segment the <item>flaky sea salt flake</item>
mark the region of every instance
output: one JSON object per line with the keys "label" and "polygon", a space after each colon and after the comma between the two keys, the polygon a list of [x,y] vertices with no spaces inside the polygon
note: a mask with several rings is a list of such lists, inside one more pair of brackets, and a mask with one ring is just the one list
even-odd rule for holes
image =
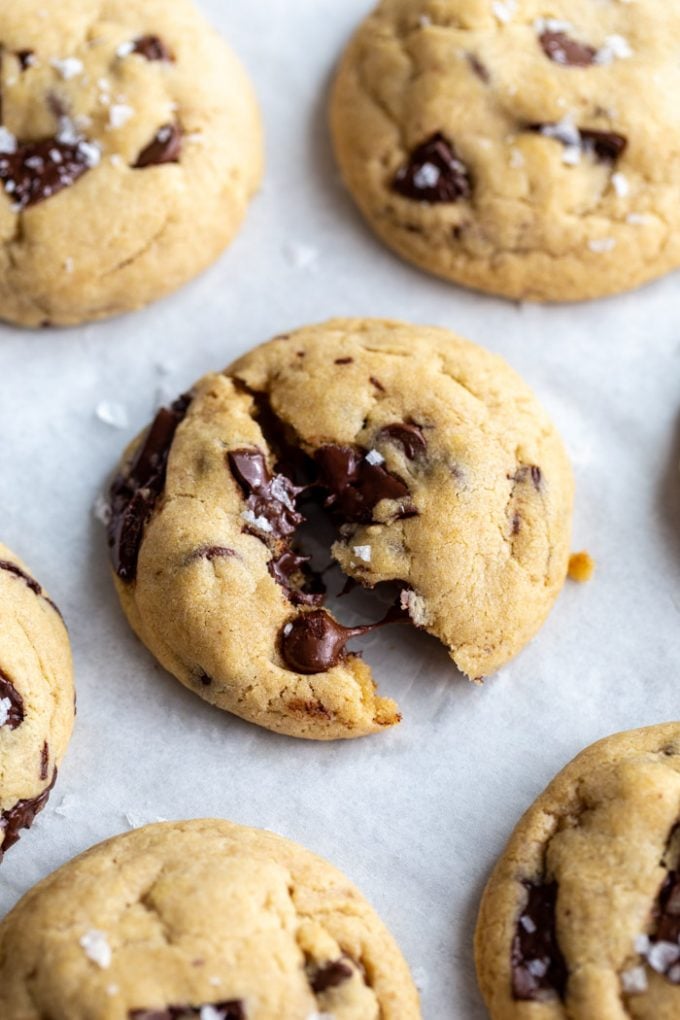
{"label": "flaky sea salt flake", "polygon": [[385,462],[385,458],[375,449],[371,449],[366,455],[366,460],[369,464],[373,466],[377,466],[381,465]]}
{"label": "flaky sea salt flake", "polygon": [[493,13],[497,20],[504,24],[510,22],[516,13],[517,7],[516,0],[493,0],[491,7]]}
{"label": "flaky sea salt flake", "polygon": [[646,973],[643,966],[637,966],[621,973],[621,985],[624,992],[629,995],[642,994],[648,989],[648,983]]}
{"label": "flaky sea salt flake", "polygon": [[597,238],[588,241],[588,247],[593,253],[602,254],[611,252],[616,246],[616,240],[613,238]]}
{"label": "flaky sea salt flake", "polygon": [[74,57],[69,58],[52,60],[52,65],[58,72],[63,79],[69,80],[83,73],[84,67],[82,61]]}
{"label": "flaky sea salt flake", "polygon": [[0,153],[9,154],[14,154],[17,150],[17,138],[5,127],[0,125]]}
{"label": "flaky sea salt flake", "polygon": [[372,558],[372,549],[370,545],[353,546],[353,554],[359,559],[366,563],[370,563]]}
{"label": "flaky sea salt flake", "polygon": [[110,966],[112,957],[112,952],[105,933],[96,929],[90,929],[80,938],[79,943],[84,950],[87,957],[101,969],[106,969]]}

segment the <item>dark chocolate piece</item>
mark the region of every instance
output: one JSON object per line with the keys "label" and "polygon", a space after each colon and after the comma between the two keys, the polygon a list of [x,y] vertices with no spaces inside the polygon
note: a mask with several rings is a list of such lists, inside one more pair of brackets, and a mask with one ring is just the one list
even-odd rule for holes
{"label": "dark chocolate piece", "polygon": [[346,645],[349,640],[369,633],[384,626],[394,623],[408,623],[411,621],[398,604],[391,608],[383,619],[377,623],[350,628],[342,625],[335,620],[324,609],[318,609],[302,614],[283,628],[280,641],[281,653],[286,665],[294,671],[306,675],[325,672],[337,665],[347,657]]}
{"label": "dark chocolate piece", "polygon": [[175,124],[166,124],[159,129],[153,139],[140,153],[133,167],[139,169],[159,165],[180,162],[182,147],[182,132],[179,126]]}
{"label": "dark chocolate piece", "polygon": [[34,51],[30,49],[24,49],[15,52],[15,54],[19,61],[22,70],[28,69],[34,62],[33,58],[34,56]]}
{"label": "dark chocolate piece", "polygon": [[352,978],[354,970],[348,961],[342,958],[313,969],[308,968],[310,986],[315,995],[321,994],[329,989],[337,987]]}
{"label": "dark chocolate piece", "polygon": [[229,558],[237,556],[236,551],[228,547],[214,545],[201,547],[195,550],[188,558],[189,563],[199,560],[204,559],[210,562],[220,558]]}
{"label": "dark chocolate piece", "polygon": [[437,132],[413,150],[407,162],[397,172],[392,183],[392,190],[406,198],[431,203],[452,203],[471,196],[472,189],[470,176],[467,168],[460,158],[453,144],[442,133]]}
{"label": "dark chocolate piece", "polygon": [[587,148],[591,148],[596,157],[603,162],[615,162],[622,156],[628,145],[627,139],[618,133],[588,129],[580,129],[581,138]]}
{"label": "dark chocolate piece", "polygon": [[46,780],[49,773],[49,746],[46,740],[42,745],[41,753],[39,777],[42,780]]}
{"label": "dark chocolate piece", "polygon": [[598,51],[588,44],[582,43],[572,38],[563,31],[545,30],[539,37],[540,44],[547,57],[560,65],[572,67],[585,67],[593,65]]}
{"label": "dark chocolate piece", "polygon": [[378,434],[378,440],[385,439],[401,445],[407,458],[413,460],[425,453],[427,446],[427,441],[421,427],[411,422],[404,422],[389,425],[382,428]]}
{"label": "dark chocolate piece", "polygon": [[144,35],[134,40],[134,47],[132,52],[139,54],[149,61],[174,62],[174,56],[161,38],[155,35]]}
{"label": "dark chocolate piece", "polygon": [[375,377],[371,376],[369,380],[374,387],[381,392],[385,392],[385,388],[383,384]]}
{"label": "dark chocolate piece", "polygon": [[0,669],[0,700],[8,700],[10,703],[6,719],[2,726],[13,730],[19,727],[23,721],[25,716],[25,712],[23,699],[8,676]]}
{"label": "dark chocolate piece", "polygon": [[184,395],[174,402],[170,408],[163,408],[157,414],[146,436],[128,468],[114,479],[110,491],[111,519],[107,528],[108,540],[114,569],[122,581],[131,582],[136,577],[137,563],[145,527],[164,488],[169,455],[176,431],[186,414],[191,401],[190,396]]}
{"label": "dark chocolate piece", "polygon": [[567,968],[557,940],[556,927],[556,909],[558,886],[556,882],[540,884],[524,882],[528,900],[519,917],[511,950],[512,988],[514,999],[524,1001],[545,1001],[558,997],[563,1000],[568,978]]}
{"label": "dark chocolate piece", "polygon": [[[323,603],[325,596],[325,590],[321,584],[320,579],[315,577],[308,567],[310,557],[300,556],[292,550],[288,549],[269,562],[268,567],[270,574],[285,591],[290,601],[296,605],[319,605]],[[315,585],[318,590],[307,590],[311,584]],[[300,583],[294,583],[298,578]]]}
{"label": "dark chocolate piece", "polygon": [[402,479],[386,470],[383,466],[369,463],[366,459],[365,451],[358,447],[329,444],[319,448],[314,456],[319,472],[319,484],[331,493],[324,504],[346,522],[370,522],[374,508],[383,499],[399,501],[405,499],[409,494],[408,486]]}
{"label": "dark chocolate piece", "polygon": [[233,450],[228,453],[228,463],[232,474],[246,496],[246,505],[256,518],[264,519],[268,523],[273,538],[283,538],[292,535],[304,521],[304,517],[296,510],[295,499],[304,490],[292,483],[289,478],[282,474],[272,474],[268,467],[265,456],[257,447]]}
{"label": "dark chocolate piece", "polygon": [[219,1020],[247,1020],[247,1016],[244,1003],[238,999],[215,1003],[207,1003],[197,1006],[169,1006],[163,1009],[139,1009],[128,1011],[129,1020],[193,1020],[193,1018],[200,1018],[201,1010],[208,1006],[217,1012]]}
{"label": "dark chocolate piece", "polygon": [[78,142],[73,144],[61,142],[53,138],[18,145],[15,153],[0,153],[0,181],[11,201],[21,210],[42,202],[75,183],[93,165],[90,143]]}
{"label": "dark chocolate piece", "polygon": [[41,585],[33,578],[16,564],[11,561],[0,560],[0,569],[13,574],[20,579],[37,595],[42,595],[43,591]]}
{"label": "dark chocolate piece", "polygon": [[519,467],[514,476],[510,476],[512,480],[518,483],[526,483],[530,479],[537,492],[541,490],[543,476],[540,467],[533,465],[523,465]]}
{"label": "dark chocolate piece", "polygon": [[[653,912],[654,924],[654,931],[650,938],[650,949],[646,955],[649,963],[655,971],[662,974],[671,984],[680,985],[680,873],[675,870],[670,870],[661,886]],[[654,947],[661,943],[665,944],[662,951],[654,954]],[[672,951],[672,947],[677,947],[677,956]]]}
{"label": "dark chocolate piece", "polygon": [[487,68],[475,53],[467,53],[467,59],[469,64],[475,74],[484,84],[488,84],[490,81],[490,74]]}
{"label": "dark chocolate piece", "polygon": [[351,357],[344,357],[335,359],[334,363],[337,365],[345,365],[353,363],[354,359]]}
{"label": "dark chocolate piece", "polygon": [[6,851],[16,844],[20,837],[20,830],[30,828],[37,814],[43,809],[56,782],[57,771],[55,767],[51,783],[35,798],[20,800],[13,807],[0,813],[0,829],[4,834],[4,840],[0,849],[0,863]]}

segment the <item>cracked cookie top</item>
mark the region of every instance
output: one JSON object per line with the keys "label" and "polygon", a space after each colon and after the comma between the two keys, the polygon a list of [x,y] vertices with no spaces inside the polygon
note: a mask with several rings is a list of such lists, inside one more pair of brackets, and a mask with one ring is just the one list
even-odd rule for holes
{"label": "cracked cookie top", "polygon": [[[109,539],[119,595],[132,626],[165,667],[189,687],[218,706],[273,730],[314,739],[361,736],[399,721],[395,703],[376,696],[369,669],[346,642],[388,622],[409,622],[442,640],[458,667],[472,679],[492,673],[520,650],[541,626],[565,579],[568,559],[572,496],[571,471],[559,436],[528,388],[502,360],[444,330],[376,320],[337,320],[280,337],[246,355],[223,373],[208,375],[158,417],[127,453],[112,486]],[[324,606],[324,586],[306,561],[304,521],[316,510],[327,514],[337,531],[331,554],[349,578],[368,588],[390,581],[396,590],[394,608],[377,624],[344,628]]]}
{"label": "cracked cookie top", "polygon": [[299,846],[270,833],[241,827],[219,819],[151,825],[100,844],[44,880],[23,898],[0,926],[0,1011],[4,1020],[40,1020],[48,1016],[87,1020],[305,1020],[329,1016],[339,1020],[420,1020],[418,998],[405,961],[389,932],[355,887],[337,869]]}
{"label": "cracked cookie top", "polygon": [[190,0],[66,0],[53,11],[40,0],[5,0],[0,7],[0,317],[25,325],[71,324],[135,309],[179,286],[214,260],[235,233],[262,172],[259,115],[249,82],[233,54],[196,11]]}
{"label": "cracked cookie top", "polygon": [[70,739],[75,709],[71,654],[67,632],[59,610],[22,562],[4,546],[0,545],[0,859],[18,841],[22,829],[30,827],[36,814],[44,807],[56,779],[57,769]]}
{"label": "cracked cookie top", "polygon": [[348,186],[374,229],[401,255],[436,274],[470,287],[518,299],[555,301],[591,298],[632,288],[680,265],[680,124],[673,98],[680,87],[680,8],[657,0],[558,0],[550,5],[534,0],[385,0],[359,29],[344,56],[334,88],[331,116],[337,156]]}
{"label": "cracked cookie top", "polygon": [[493,1020],[533,1017],[537,1020],[675,1020],[680,1007],[680,724],[671,723],[615,735],[590,746],[562,771],[521,820],[493,874],[483,898],[476,935],[476,956],[480,985]]}

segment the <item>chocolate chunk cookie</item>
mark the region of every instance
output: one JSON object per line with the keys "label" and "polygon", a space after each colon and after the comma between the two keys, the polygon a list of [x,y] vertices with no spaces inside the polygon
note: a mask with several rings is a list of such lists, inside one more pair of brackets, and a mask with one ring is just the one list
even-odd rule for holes
{"label": "chocolate chunk cookie", "polygon": [[680,723],[671,723],[611,736],[586,749],[560,773],[521,820],[493,874],[483,898],[476,935],[476,955],[479,980],[492,1020],[533,1017],[539,1020],[675,1020],[680,1014]]}
{"label": "chocolate chunk cookie", "polygon": [[[473,679],[494,672],[538,631],[564,582],[568,561],[573,479],[559,436],[527,387],[502,360],[444,330],[373,320],[337,320],[274,339],[239,360],[222,374],[208,375],[170,407],[160,411],[149,430],[130,448],[112,485],[109,539],[118,593],[133,628],[162,664],[188,687],[220,707],[278,732],[317,739],[362,736],[399,720],[395,703],[376,696],[369,668],[346,644],[374,628],[400,619],[428,631],[445,644],[458,668]],[[355,628],[343,627],[323,606],[323,586],[306,561],[302,525],[314,510],[325,512],[338,529],[332,555],[347,575],[368,589],[389,581],[397,587],[396,603],[386,618]]]}
{"label": "chocolate chunk cookie", "polygon": [[4,1020],[42,1020],[48,1016],[82,1020],[307,1020],[329,1016],[339,1020],[420,1020],[418,998],[405,961],[388,931],[357,889],[334,867],[299,846],[273,834],[213,819],[148,826],[100,844],[47,878],[25,896],[0,926],[0,1014]]}
{"label": "chocolate chunk cookie", "polygon": [[30,827],[36,815],[45,805],[57,777],[57,768],[66,750],[71,733],[75,711],[71,653],[66,629],[58,609],[21,561],[0,544],[0,859],[18,841],[22,829]]}
{"label": "chocolate chunk cookie", "polygon": [[677,158],[680,130],[673,100],[680,84],[677,42],[680,37],[680,7],[655,0],[588,2],[584,0],[558,0],[548,6],[528,0],[384,0],[358,30],[343,59],[333,93],[331,115],[337,157],[348,186],[372,227],[399,254],[433,273],[469,287],[518,299],[560,301],[594,298],[635,287],[680,265],[680,166]]}
{"label": "chocolate chunk cookie", "polygon": [[39,0],[8,0],[0,5],[0,317],[26,326],[73,324],[138,308],[180,286],[215,260],[234,235],[261,176],[262,151],[259,115],[249,81],[233,54],[204,21],[189,0],[107,0],[51,5]]}

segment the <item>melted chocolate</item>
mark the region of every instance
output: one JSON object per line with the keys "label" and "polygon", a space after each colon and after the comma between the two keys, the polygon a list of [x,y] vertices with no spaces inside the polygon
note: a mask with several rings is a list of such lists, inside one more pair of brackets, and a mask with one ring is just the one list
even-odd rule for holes
{"label": "melted chocolate", "polygon": [[385,439],[401,445],[407,458],[413,460],[427,451],[427,441],[421,427],[413,423],[394,423],[381,429],[378,435],[378,439]]}
{"label": "melted chocolate", "polygon": [[627,139],[618,133],[585,129],[580,129],[581,136],[586,146],[590,148],[598,159],[603,162],[615,162],[622,156],[628,145]]}
{"label": "melted chocolate", "polygon": [[539,37],[540,44],[546,55],[553,61],[564,66],[575,67],[585,67],[593,65],[598,51],[593,47],[575,40],[562,31],[545,30]]}
{"label": "melted chocolate", "polygon": [[205,559],[211,562],[216,559],[233,557],[237,556],[236,551],[228,547],[218,546],[204,546],[197,549],[188,557],[188,562],[192,562],[198,560]]}
{"label": "melted chocolate", "polygon": [[231,472],[246,497],[246,505],[256,518],[263,519],[268,523],[273,538],[284,538],[293,534],[304,521],[304,517],[295,509],[295,500],[302,490],[291,482],[289,478],[282,474],[272,474],[268,467],[265,456],[257,447],[232,450],[228,455],[228,461]]}
{"label": "melted chocolate", "polygon": [[[298,555],[293,551],[288,549],[270,561],[268,567],[270,574],[285,591],[290,601],[296,605],[321,605],[325,597],[325,589],[321,586],[319,590],[305,590],[305,584],[308,588],[311,582],[320,586],[320,581],[312,575],[308,567],[310,558]],[[295,584],[294,580],[300,580],[300,585]]]}
{"label": "melted chocolate", "polygon": [[175,124],[166,124],[159,129],[153,139],[140,153],[133,167],[140,169],[152,166],[173,163],[179,163],[182,149],[182,132],[179,126]]}
{"label": "melted chocolate", "polygon": [[309,977],[310,986],[315,995],[321,994],[328,990],[339,986],[352,978],[355,969],[344,959],[340,959],[311,970]]}
{"label": "melted chocolate", "polygon": [[33,63],[34,51],[30,49],[18,50],[15,55],[18,59],[22,70],[28,69]]}
{"label": "melted chocolate", "polygon": [[1,726],[14,730],[20,726],[24,719],[25,715],[24,703],[22,697],[6,674],[0,669],[0,700],[8,700],[10,704],[6,720]]}
{"label": "melted chocolate", "polygon": [[134,47],[132,52],[139,54],[149,61],[153,61],[174,62],[174,56],[161,38],[155,35],[145,35],[134,40]]}
{"label": "melted chocolate", "polygon": [[471,197],[472,187],[468,169],[459,157],[453,144],[442,133],[437,132],[412,151],[407,163],[398,170],[392,183],[392,190],[409,199],[432,203],[451,203]]}
{"label": "melted chocolate", "polygon": [[21,209],[40,203],[73,184],[92,167],[91,157],[88,149],[82,143],[66,144],[54,138],[18,145],[16,152],[0,154],[0,180],[5,191],[15,206]]}
{"label": "melted chocolate", "polygon": [[201,1010],[209,1006],[216,1012],[219,1020],[247,1020],[247,1016],[244,1003],[238,999],[215,1003],[207,1003],[197,1006],[169,1006],[163,1009],[143,1009],[131,1010],[128,1014],[129,1020],[193,1020],[193,1018],[200,1018]]}
{"label": "melted chocolate", "polygon": [[566,965],[557,940],[555,915],[558,890],[557,882],[538,885],[526,882],[527,902],[519,917],[511,950],[512,988],[514,999],[522,1001],[543,1001],[558,997],[563,1000],[568,978]]}
{"label": "melted chocolate", "polygon": [[0,569],[13,574],[24,582],[35,594],[39,596],[43,594],[43,590],[40,584],[33,578],[16,564],[10,561],[0,560]]}
{"label": "melted chocolate", "polygon": [[287,666],[292,670],[301,674],[308,675],[325,672],[337,665],[346,658],[347,652],[345,647],[348,641],[356,637],[362,636],[391,623],[406,623],[410,621],[399,606],[393,606],[382,620],[376,623],[352,628],[345,627],[332,618],[324,609],[318,609],[302,614],[283,628],[280,641],[281,653]]}
{"label": "melted chocolate", "polygon": [[403,480],[385,469],[382,465],[373,465],[366,460],[365,451],[358,447],[329,444],[319,448],[314,455],[319,472],[319,484],[330,492],[325,505],[346,522],[371,522],[373,509],[382,500],[404,500],[409,494],[408,487]]}
{"label": "melted chocolate", "polygon": [[0,829],[4,834],[4,839],[0,851],[0,862],[6,852],[20,839],[20,830],[30,828],[37,814],[43,809],[56,782],[57,771],[55,767],[51,783],[35,798],[21,800],[11,808],[0,814]]}
{"label": "melted chocolate", "polygon": [[112,562],[117,575],[124,581],[129,582],[135,580],[138,558],[145,527],[164,488],[169,455],[176,431],[185,416],[191,401],[190,396],[182,396],[169,408],[164,408],[159,411],[127,470],[114,478],[110,491],[111,518],[107,530]]}

